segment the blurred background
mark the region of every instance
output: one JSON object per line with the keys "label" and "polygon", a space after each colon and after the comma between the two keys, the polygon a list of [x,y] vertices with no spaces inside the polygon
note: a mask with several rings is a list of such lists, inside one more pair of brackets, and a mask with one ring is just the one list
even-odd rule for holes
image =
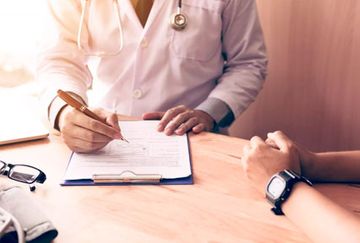
{"label": "blurred background", "polygon": [[0,0],[0,28],[1,32],[0,43],[0,88],[7,88],[27,84],[34,81],[35,73],[35,67],[36,53],[44,26],[43,17],[45,2],[44,0]]}
{"label": "blurred background", "polygon": [[337,150],[349,150],[360,149],[360,63],[360,0],[257,0],[260,19],[263,27],[269,59],[268,76],[263,90],[252,105],[239,118],[232,127],[231,135],[249,139],[252,135],[258,135],[265,138],[268,131],[282,130],[299,143],[316,151]]}

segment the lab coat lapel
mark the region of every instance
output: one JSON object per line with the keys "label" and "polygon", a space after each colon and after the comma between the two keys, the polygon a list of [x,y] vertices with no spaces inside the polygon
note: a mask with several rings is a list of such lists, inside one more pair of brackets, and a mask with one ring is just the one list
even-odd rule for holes
{"label": "lab coat lapel", "polygon": [[165,4],[165,2],[167,2],[170,0],[154,0],[154,2],[151,10],[146,23],[144,27],[144,33],[148,32],[148,31],[152,26],[157,18],[162,14],[160,13]]}
{"label": "lab coat lapel", "polygon": [[120,6],[120,11],[124,12],[122,14],[128,17],[129,19],[134,25],[137,30],[137,31],[142,32],[143,28],[138,18],[134,8],[130,0],[125,0],[121,1],[118,1],[122,3]]}
{"label": "lab coat lapel", "polygon": [[131,22],[134,24],[136,29],[144,34],[149,30],[156,19],[158,17],[159,13],[164,6],[167,0],[154,0],[154,2],[151,10],[146,23],[144,27],[142,26],[134,9],[130,0],[125,0],[123,1],[118,1],[124,3],[122,4],[124,11],[123,9],[124,13],[123,14],[127,15]]}

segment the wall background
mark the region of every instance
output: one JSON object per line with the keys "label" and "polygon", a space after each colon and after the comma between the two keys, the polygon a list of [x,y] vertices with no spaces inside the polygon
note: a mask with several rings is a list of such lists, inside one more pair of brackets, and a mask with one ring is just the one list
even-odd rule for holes
{"label": "wall background", "polygon": [[260,18],[263,27],[269,55],[269,74],[264,88],[257,100],[235,123],[230,130],[230,135],[246,138],[258,135],[264,138],[269,131],[282,130],[295,140],[315,151],[360,149],[360,20],[360,0],[257,0]]}
{"label": "wall background", "polygon": [[43,16],[47,5],[46,4],[45,0],[35,0],[31,1],[27,0],[0,0],[0,84],[0,89],[18,86],[26,83],[28,84],[35,79],[36,53],[43,30],[43,26],[47,23],[43,21]]}

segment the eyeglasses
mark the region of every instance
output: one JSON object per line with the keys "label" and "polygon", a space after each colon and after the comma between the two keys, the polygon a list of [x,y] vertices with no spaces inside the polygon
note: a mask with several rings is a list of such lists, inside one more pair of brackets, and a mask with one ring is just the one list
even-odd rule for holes
{"label": "eyeglasses", "polygon": [[5,175],[6,175],[11,179],[20,182],[24,183],[29,184],[30,188],[30,191],[34,191],[36,188],[34,184],[35,182],[40,183],[44,183],[46,179],[46,176],[44,172],[39,169],[29,165],[21,164],[8,164],[3,161],[0,160],[0,174]]}

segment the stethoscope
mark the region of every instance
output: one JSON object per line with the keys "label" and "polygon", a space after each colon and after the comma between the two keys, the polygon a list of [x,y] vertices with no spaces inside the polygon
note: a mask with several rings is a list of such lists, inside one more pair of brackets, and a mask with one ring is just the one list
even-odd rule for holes
{"label": "stethoscope", "polygon": [[179,31],[184,30],[187,25],[187,17],[182,12],[182,0],[178,0],[178,3],[177,12],[171,15],[170,22],[171,27],[175,30]]}
{"label": "stethoscope", "polygon": [[[88,12],[90,5],[90,0],[82,0],[82,10],[80,20],[79,29],[77,35],[77,43],[78,49],[82,51],[86,56],[95,56],[102,57],[111,56],[115,56],[119,54],[123,48],[124,42],[123,31],[120,14],[119,0],[113,0],[113,7],[115,11],[116,15],[118,28],[119,32],[119,38],[120,42],[119,47],[116,51],[108,52],[110,51],[93,51],[95,52],[87,51],[82,45],[82,38],[84,26],[85,18]],[[178,0],[177,12],[171,15],[170,20],[170,25],[174,30],[179,31],[185,29],[188,23],[186,15],[182,13],[182,0]]]}

